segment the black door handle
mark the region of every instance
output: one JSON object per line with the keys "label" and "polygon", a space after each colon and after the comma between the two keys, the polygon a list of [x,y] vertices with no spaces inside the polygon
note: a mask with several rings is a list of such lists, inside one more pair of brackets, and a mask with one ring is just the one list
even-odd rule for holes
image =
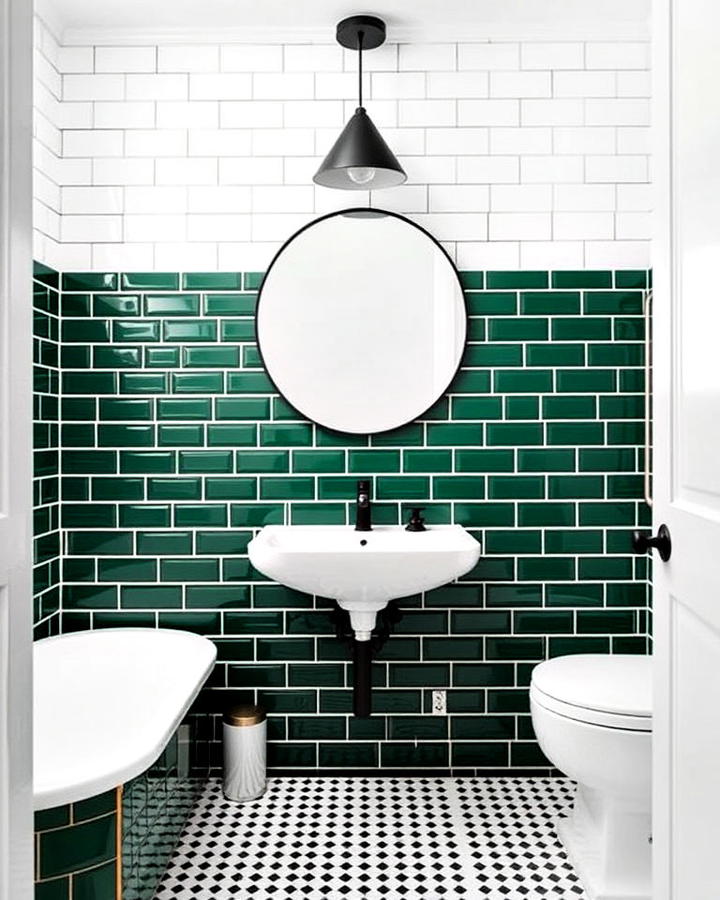
{"label": "black door handle", "polygon": [[656,537],[652,537],[647,534],[636,530],[632,534],[632,548],[634,553],[639,554],[643,554],[653,548],[657,550],[662,561],[666,562],[670,559],[672,548],[670,533],[666,525],[661,523]]}

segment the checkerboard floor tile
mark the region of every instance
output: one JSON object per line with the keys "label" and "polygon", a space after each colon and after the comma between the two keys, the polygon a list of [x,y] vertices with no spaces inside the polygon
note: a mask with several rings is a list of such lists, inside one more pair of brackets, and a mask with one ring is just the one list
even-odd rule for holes
{"label": "checkerboard floor tile", "polygon": [[219,780],[212,780],[196,805],[154,900],[207,900],[233,898],[268,900],[279,898],[398,900],[415,898],[481,900],[520,900],[524,898],[587,898],[556,836],[553,822],[571,806],[573,788],[570,782],[558,779],[304,778],[272,778],[263,798],[243,805],[225,801]]}

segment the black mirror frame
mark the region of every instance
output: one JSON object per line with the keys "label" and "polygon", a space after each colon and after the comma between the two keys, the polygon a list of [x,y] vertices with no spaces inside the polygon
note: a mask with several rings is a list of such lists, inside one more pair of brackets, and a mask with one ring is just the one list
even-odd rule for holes
{"label": "black mirror frame", "polygon": [[[462,368],[468,337],[468,311],[465,292],[459,272],[453,260],[443,246],[428,230],[405,216],[395,212],[374,207],[351,207],[337,210],[314,219],[295,232],[286,240],[275,254],[264,274],[259,288],[255,317],[256,344],[263,369],[276,392],[302,418],[333,434],[344,435],[363,435],[386,434],[408,425],[423,418],[436,403],[446,394]],[[260,332],[258,325],[258,315],[263,296],[263,292],[269,274],[288,246],[305,231],[325,220],[339,216],[352,216],[365,217],[386,216],[396,218],[418,230],[431,240],[447,259],[458,282],[464,310],[465,333],[457,366],[448,382],[426,409],[418,415],[391,428],[368,432],[349,432],[333,428],[317,421],[299,409],[286,398],[275,382],[266,363],[262,348]]]}

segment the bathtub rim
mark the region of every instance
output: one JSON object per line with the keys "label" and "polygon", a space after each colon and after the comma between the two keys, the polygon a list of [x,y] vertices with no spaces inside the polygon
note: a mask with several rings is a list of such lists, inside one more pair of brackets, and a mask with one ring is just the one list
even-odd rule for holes
{"label": "bathtub rim", "polygon": [[121,634],[128,635],[132,633],[170,635],[177,639],[182,635],[182,641],[209,650],[208,657],[194,687],[177,710],[172,721],[162,734],[142,755],[135,755],[121,767],[115,767],[102,776],[98,775],[83,781],[76,780],[58,787],[56,783],[51,787],[38,791],[34,776],[33,799],[33,810],[38,811],[59,807],[97,796],[126,783],[144,772],[158,759],[204,686],[216,663],[217,647],[211,640],[202,635],[180,629],[136,627],[119,627],[78,631],[56,635],[36,641],[33,646],[33,656],[37,645],[93,635]]}

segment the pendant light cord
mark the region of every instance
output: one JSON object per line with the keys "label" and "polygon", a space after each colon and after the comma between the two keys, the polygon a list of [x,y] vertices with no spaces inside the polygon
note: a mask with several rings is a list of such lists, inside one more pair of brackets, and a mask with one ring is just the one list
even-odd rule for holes
{"label": "pendant light cord", "polygon": [[359,86],[358,90],[359,96],[359,107],[363,108],[363,78],[362,61],[363,43],[364,33],[361,29],[358,33],[358,42],[359,64],[358,71],[359,69]]}

